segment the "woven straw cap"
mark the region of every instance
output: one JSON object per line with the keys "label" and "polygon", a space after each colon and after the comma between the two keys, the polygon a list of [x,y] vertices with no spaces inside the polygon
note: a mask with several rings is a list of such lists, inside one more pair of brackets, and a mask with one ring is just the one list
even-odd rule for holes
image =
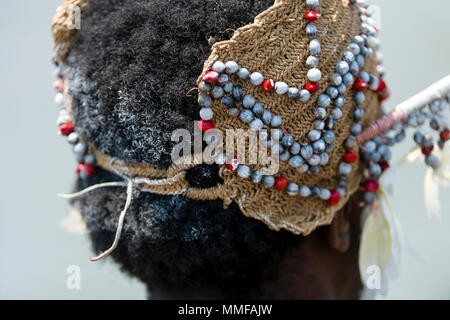
{"label": "woven straw cap", "polygon": [[[139,186],[160,194],[181,194],[191,198],[203,200],[223,199],[226,206],[233,201],[237,203],[246,216],[261,220],[274,230],[286,229],[294,233],[307,235],[318,226],[331,223],[334,215],[357,189],[361,181],[363,168],[362,163],[354,163],[352,172],[348,177],[347,194],[336,206],[329,206],[325,201],[315,198],[302,198],[298,196],[289,196],[285,192],[269,189],[238,177],[236,173],[221,169],[220,174],[224,180],[224,184],[208,189],[191,189],[185,179],[185,170],[193,166],[181,162],[175,163],[166,170],[156,170],[149,164],[128,164],[118,161],[111,169],[111,159],[106,155],[102,155],[91,148],[96,155],[98,166],[110,171],[119,171],[152,179],[166,178],[167,185],[163,182],[153,185],[143,183]],[[307,81],[308,68],[305,63],[309,53],[309,39],[305,33],[306,21],[303,17],[308,8],[305,1],[293,0],[277,0],[272,7],[256,17],[253,23],[238,29],[230,40],[217,43],[212,47],[211,55],[205,63],[202,75],[207,72],[215,61],[234,61],[251,72],[257,71],[276,81],[283,81],[291,87],[303,88]],[[323,76],[319,84],[321,89],[306,103],[273,93],[266,94],[259,88],[232,75],[232,82],[241,85],[245,92],[254,96],[257,102],[261,102],[266,110],[283,117],[283,128],[298,142],[307,143],[307,133],[312,129],[317,98],[328,85],[330,75],[335,72],[336,65],[352,39],[359,32],[359,17],[357,11],[349,6],[346,0],[321,0],[318,10],[323,16],[315,23],[322,49],[319,66]],[[350,128],[353,123],[353,92],[348,89],[345,94],[346,104],[342,107],[343,117],[339,120],[335,131],[336,139],[334,150],[329,154],[330,160],[328,164],[320,168],[320,173],[316,176],[298,173],[285,162],[281,162],[278,174],[286,176],[289,181],[302,185],[333,189],[339,184],[339,164],[346,150],[343,145],[350,133]],[[53,23],[56,50],[59,57],[64,61],[72,44],[73,33],[63,27],[70,18],[63,13],[57,13]],[[213,105],[215,126],[223,132],[228,129],[248,129],[247,125],[229,115],[224,107],[216,100]],[[361,123],[364,126],[374,121],[379,116],[381,108],[376,92],[367,91],[363,107],[365,115]],[[375,55],[366,61],[364,71],[377,75]],[[83,8],[88,0],[66,0],[63,6],[78,4]],[[252,169],[260,168],[256,164]]]}

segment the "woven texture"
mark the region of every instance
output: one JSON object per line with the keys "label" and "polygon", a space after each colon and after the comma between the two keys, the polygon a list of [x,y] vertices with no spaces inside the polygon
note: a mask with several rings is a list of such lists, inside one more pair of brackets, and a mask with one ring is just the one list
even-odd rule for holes
{"label": "woven texture", "polygon": [[[182,194],[193,199],[206,200],[222,199],[225,206],[235,201],[246,216],[261,220],[274,230],[286,229],[294,233],[307,235],[318,226],[328,224],[332,221],[334,215],[357,189],[361,181],[363,168],[361,163],[357,162],[348,178],[347,193],[337,206],[330,207],[325,201],[315,198],[292,197],[281,191],[265,189],[261,184],[257,185],[238,177],[236,173],[221,169],[220,174],[224,181],[222,185],[207,189],[196,189],[190,188],[185,178],[185,171],[196,164],[188,164],[182,159],[165,170],[156,169],[149,164],[131,164],[115,161],[106,155],[101,154],[92,149],[96,155],[99,166],[110,171],[150,179],[139,184],[141,188],[165,195]],[[305,62],[309,54],[309,38],[305,35],[306,20],[303,16],[308,9],[305,1],[293,0],[277,0],[273,6],[256,17],[253,23],[238,29],[230,40],[217,43],[212,47],[212,53],[204,65],[203,74],[209,70],[214,62],[234,60],[252,72],[257,71],[277,81],[284,81],[291,87],[303,88],[307,81],[307,68]],[[313,95],[309,102],[305,103],[272,93],[266,94],[261,89],[233,76],[231,81],[242,86],[246,94],[251,94],[271,112],[283,117],[283,128],[299,142],[307,142],[307,134],[312,128],[314,119],[315,99],[327,88],[329,75],[334,73],[336,64],[352,39],[359,31],[359,18],[357,12],[342,0],[321,0],[319,10],[322,16],[315,24],[319,31],[317,36],[322,46],[319,67],[323,74],[320,84],[321,90]],[[280,163],[280,169],[277,175],[284,175],[291,181],[300,185],[313,186],[334,189],[338,184],[339,176],[338,167],[345,150],[343,145],[349,134],[353,119],[353,90],[348,90],[344,96],[347,102],[343,108],[343,118],[337,123],[335,148],[330,154],[330,162],[320,170],[319,175],[299,174],[286,163]],[[229,116],[224,108],[216,101],[213,106],[214,110],[214,121],[217,128],[223,131],[230,129],[249,129],[239,119]],[[364,105],[365,115],[361,124],[364,126],[372,122],[379,116],[381,108],[377,94],[367,91]],[[54,24],[56,49],[60,46],[70,48],[72,34],[63,29],[63,22]],[[371,58],[365,63],[364,71],[377,75],[375,58]],[[66,1],[65,3],[76,2],[84,6],[87,1]],[[54,21],[64,21],[63,16],[58,14]],[[256,164],[252,169],[260,168]]]}

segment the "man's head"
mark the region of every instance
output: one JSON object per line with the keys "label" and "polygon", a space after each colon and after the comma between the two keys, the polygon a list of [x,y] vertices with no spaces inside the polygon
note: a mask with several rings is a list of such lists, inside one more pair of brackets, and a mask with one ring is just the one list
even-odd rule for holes
{"label": "man's head", "polygon": [[[198,120],[198,107],[195,96],[185,94],[193,87],[210,52],[210,43],[228,39],[234,30],[251,22],[255,16],[272,5],[273,1],[204,0],[178,1],[143,0],[135,1],[101,1],[91,2],[83,11],[81,26],[75,37],[75,42],[67,61],[67,76],[78,133],[101,152],[124,161],[149,163],[161,168],[171,164],[170,154],[175,143],[171,141],[172,131],[179,128],[191,130],[193,121]],[[221,200],[209,201],[194,200],[181,196],[166,196],[135,190],[119,246],[112,256],[126,272],[144,281],[155,298],[357,298],[360,287],[357,259],[360,210],[355,197],[338,213],[330,226],[319,228],[306,238],[286,231],[275,232],[259,221],[244,216],[236,202],[225,209]],[[117,225],[118,215],[125,201],[124,190],[111,188],[97,191],[73,202],[83,215],[87,223],[96,252],[103,250],[111,244]],[[206,188],[221,183],[217,165],[199,165],[187,171],[186,178],[191,187]],[[116,175],[99,170],[92,178],[78,181],[78,190],[96,183],[119,179]]]}

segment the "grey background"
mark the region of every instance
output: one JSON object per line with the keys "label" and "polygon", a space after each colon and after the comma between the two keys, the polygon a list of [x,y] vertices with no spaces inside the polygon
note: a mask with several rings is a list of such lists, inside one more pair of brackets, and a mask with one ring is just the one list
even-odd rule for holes
{"label": "grey background", "polygon": [[[2,0],[0,7],[0,93],[1,101],[0,134],[2,181],[0,189],[0,299],[144,299],[146,295],[142,284],[123,275],[110,260],[94,263],[88,261],[92,254],[87,236],[69,235],[59,227],[59,222],[67,213],[68,207],[66,201],[55,198],[57,193],[70,191],[75,177],[75,162],[66,142],[56,135],[55,121],[57,112],[53,102],[53,68],[50,62],[52,54],[52,41],[50,33],[50,21],[60,0],[29,1],[23,0]],[[450,73],[450,59],[449,23],[450,2],[445,0],[430,0],[425,7],[421,0],[372,0],[371,3],[379,5],[382,11],[382,37],[388,83],[394,93],[386,106],[391,107],[437,80]],[[408,246],[404,251],[399,279],[390,282],[389,299],[450,299],[450,213],[449,189],[442,190],[444,220],[440,224],[427,218],[423,203],[423,178],[425,169],[422,164],[398,169],[393,202],[403,227]],[[66,285],[66,270],[69,265],[81,266],[81,290],[67,290]],[[410,142],[394,150],[397,159],[414,145]]]}

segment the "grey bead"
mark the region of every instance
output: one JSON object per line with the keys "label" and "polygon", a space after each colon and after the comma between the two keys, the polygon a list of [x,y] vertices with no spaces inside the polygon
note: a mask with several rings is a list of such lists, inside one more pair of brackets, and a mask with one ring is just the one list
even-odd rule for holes
{"label": "grey bead", "polygon": [[332,144],[328,144],[325,150],[326,153],[331,153],[333,151],[334,147],[334,145]]}
{"label": "grey bead", "polygon": [[317,120],[313,122],[314,129],[315,129],[320,131],[324,129],[325,127],[325,122],[322,120]]}
{"label": "grey bead", "polygon": [[224,92],[223,88],[219,86],[215,86],[211,91],[211,95],[214,99],[218,99],[223,97],[224,93]]}
{"label": "grey bead", "polygon": [[352,40],[352,43],[354,43],[358,45],[360,47],[364,46],[365,41],[363,37],[359,35],[355,36]]}
{"label": "grey bead", "polygon": [[281,140],[284,135],[283,131],[280,129],[275,129],[271,131],[271,137],[272,139],[277,141]]}
{"label": "grey bead", "polygon": [[94,165],[96,162],[95,156],[92,154],[88,154],[84,156],[83,161],[83,162],[87,164]]}
{"label": "grey bead", "polygon": [[354,80],[354,78],[352,74],[350,73],[348,73],[343,76],[343,83],[347,86],[349,86],[353,84]]}
{"label": "grey bead", "polygon": [[321,80],[322,75],[321,71],[317,68],[313,68],[309,70],[307,74],[308,79],[313,82],[317,82]]}
{"label": "grey bead", "polygon": [[272,117],[271,113],[267,110],[264,110],[263,115],[262,113],[262,118],[263,122],[267,125],[270,125]]}
{"label": "grey bead", "polygon": [[346,141],[346,146],[348,149],[352,149],[356,144],[356,138],[353,136],[349,136]]}
{"label": "grey bead", "polygon": [[232,92],[233,98],[237,101],[242,101],[242,100],[244,97],[244,92],[241,86],[239,85],[235,85],[233,88]]}
{"label": "grey bead", "polygon": [[319,65],[319,58],[315,56],[309,56],[306,61],[306,66],[309,68],[317,68]]}
{"label": "grey bead", "polygon": [[350,63],[354,62],[356,58],[353,52],[349,51],[345,51],[347,52],[344,52],[343,56],[343,60],[344,60],[349,63]]}
{"label": "grey bead", "polygon": [[366,82],[369,83],[370,81],[370,75],[366,72],[360,72],[359,74],[359,78],[360,78]]}
{"label": "grey bead", "polygon": [[314,56],[318,56],[319,55],[321,51],[321,47],[320,42],[316,39],[312,39],[309,46],[310,52],[310,54]]}
{"label": "grey bead", "polygon": [[213,117],[213,112],[211,108],[202,108],[200,111],[200,118],[203,120],[207,121],[212,119]]}
{"label": "grey bead", "polygon": [[368,141],[362,146],[364,146],[365,152],[370,153],[375,152],[375,151],[377,148],[376,143],[372,141]]}
{"label": "grey bead", "polygon": [[345,175],[346,175],[350,174],[352,170],[352,166],[351,165],[344,162],[341,162],[339,166],[339,170],[340,174]]}
{"label": "grey bead", "polygon": [[283,94],[287,93],[287,92],[289,88],[287,84],[283,82],[276,82],[275,84],[275,88],[274,88],[276,93],[280,95]]}
{"label": "grey bead", "polygon": [[261,182],[263,177],[261,173],[260,172],[260,171],[255,170],[257,171],[253,171],[251,175],[251,178],[254,184],[255,182],[256,184]]}
{"label": "grey bead", "polygon": [[222,74],[219,76],[218,85],[222,86],[225,85],[228,81],[229,83],[229,79],[228,75],[224,74]]}
{"label": "grey bead", "polygon": [[233,83],[230,81],[228,82],[223,86],[223,90],[227,93],[231,93],[233,89]]}
{"label": "grey bead", "polygon": [[67,139],[70,144],[75,144],[79,142],[79,137],[78,133],[74,132],[73,132],[69,134]]}
{"label": "grey bead", "polygon": [[295,98],[297,98],[299,94],[299,90],[296,88],[289,88],[288,93],[288,97],[292,99]]}
{"label": "grey bead", "polygon": [[313,154],[313,148],[309,145],[304,145],[306,146],[302,146],[301,151],[301,155],[303,158],[303,159],[307,160],[311,159],[311,158]]}
{"label": "grey bead", "polygon": [[281,144],[284,146],[288,148],[290,148],[294,143],[295,142],[293,137],[291,136],[284,136],[281,140]]}
{"label": "grey bead", "polygon": [[326,145],[324,141],[324,140],[321,139],[316,141],[313,144],[313,149],[315,153],[321,153],[325,151]]}
{"label": "grey bead", "polygon": [[290,149],[290,153],[294,155],[295,155],[299,154],[301,149],[301,145],[299,144],[300,143],[294,142],[291,147]]}
{"label": "grey bead", "polygon": [[84,155],[87,150],[87,145],[81,141],[73,146],[73,152],[76,154],[80,155]]}
{"label": "grey bead", "polygon": [[327,113],[325,109],[321,107],[319,107],[315,109],[314,114],[317,119],[322,120],[326,118]]}
{"label": "grey bead", "polygon": [[220,73],[224,72],[224,71],[226,67],[224,63],[220,61],[216,61],[212,66],[212,70],[217,72]]}
{"label": "grey bead", "polygon": [[359,72],[360,68],[359,64],[355,61],[356,62],[351,63],[350,68],[350,72],[356,74]]}
{"label": "grey bead", "polygon": [[320,188],[316,186],[312,188],[311,189],[311,195],[314,197],[318,197],[320,194]]}
{"label": "grey bead", "polygon": [[297,195],[299,188],[297,184],[295,183],[288,183],[286,190],[287,194],[291,196]]}
{"label": "grey bead", "polygon": [[400,142],[404,140],[406,136],[405,131],[401,130],[403,131],[401,131],[395,135],[395,138],[396,142]]}
{"label": "grey bead", "polygon": [[331,114],[334,119],[338,120],[342,118],[342,110],[339,108],[333,108],[331,112]]}
{"label": "grey bead", "polygon": [[384,143],[384,139],[380,136],[379,135],[374,138],[373,139],[374,142],[379,146],[383,144]]}
{"label": "grey bead", "polygon": [[382,171],[380,165],[376,163],[372,164],[371,164],[369,168],[369,173],[374,177],[376,177],[380,176]]}
{"label": "grey bead", "polygon": [[337,86],[341,85],[343,80],[341,75],[337,73],[335,73],[330,76],[330,81],[331,81],[333,85]]}
{"label": "grey bead", "polygon": [[375,200],[376,196],[375,193],[371,192],[366,192],[364,195],[364,202],[367,204],[372,204]]}
{"label": "grey bead", "polygon": [[421,132],[417,131],[418,132],[415,132],[414,136],[414,140],[418,145],[422,145],[422,144],[424,140],[424,136]]}
{"label": "grey bead", "polygon": [[386,137],[386,144],[387,146],[391,146],[395,145],[395,139],[392,137]]}
{"label": "grey bead", "polygon": [[346,186],[348,182],[348,180],[347,175],[341,175],[339,179],[339,186],[342,187],[346,187]]}
{"label": "grey bead", "polygon": [[313,154],[311,158],[308,161],[309,165],[312,166],[318,166],[320,163],[320,156],[319,156],[315,154]]}
{"label": "grey bead", "polygon": [[305,186],[301,186],[299,190],[299,192],[300,196],[305,197],[305,198],[311,196],[311,189],[309,187]]}
{"label": "grey bead", "polygon": [[433,139],[431,135],[430,134],[426,134],[423,139],[422,144],[423,147],[428,148],[432,146],[433,144]]}
{"label": "grey bead", "polygon": [[340,96],[335,99],[335,106],[340,108],[344,106],[346,101],[345,97],[341,96]]}
{"label": "grey bead", "polygon": [[382,144],[381,146],[380,144],[377,148],[377,152],[381,153],[379,154],[384,154],[388,148],[387,149],[386,145]]}
{"label": "grey bead", "polygon": [[257,103],[253,106],[253,110],[252,108],[254,115],[255,113],[255,116],[259,117],[263,114],[264,110],[263,106],[259,103]]}
{"label": "grey bead", "polygon": [[318,32],[318,30],[316,26],[311,23],[308,23],[306,26],[306,33],[308,37],[315,38]]}
{"label": "grey bead", "polygon": [[320,173],[320,169],[319,166],[312,166],[309,171],[311,175],[316,176]]}
{"label": "grey bead", "polygon": [[238,170],[237,168],[237,173],[241,178],[246,179],[250,177],[251,173],[251,169],[246,165],[239,165]]}
{"label": "grey bead", "polygon": [[381,160],[382,155],[377,151],[373,152],[369,154],[369,159],[375,162],[380,162]]}
{"label": "grey bead", "polygon": [[312,9],[314,9],[318,7],[319,5],[319,0],[306,0],[306,4]]}
{"label": "grey bead", "polygon": [[345,84],[342,83],[341,85],[337,87],[338,90],[341,95],[344,95],[347,89],[347,86],[346,88]]}
{"label": "grey bead", "polygon": [[349,64],[345,61],[339,61],[336,66],[336,70],[339,74],[344,75],[350,70]]}
{"label": "grey bead", "polygon": [[327,164],[328,164],[329,160],[329,156],[328,153],[325,152],[320,154],[320,165],[323,166]]}
{"label": "grey bead", "polygon": [[264,126],[263,122],[259,119],[256,119],[252,121],[249,126],[251,130],[256,131],[261,131]]}
{"label": "grey bead", "polygon": [[390,149],[387,149],[385,153],[382,156],[385,161],[390,161],[392,158],[392,153]]}
{"label": "grey bead", "polygon": [[336,121],[335,119],[331,117],[332,118],[328,118],[325,122],[325,129],[330,130],[334,130],[336,126]]}
{"label": "grey bead", "polygon": [[329,130],[324,133],[323,137],[326,143],[331,144],[329,143],[334,143],[336,138],[334,133],[331,131]]}
{"label": "grey bead", "polygon": [[273,116],[271,120],[271,125],[273,128],[277,128],[281,126],[282,124],[282,118],[279,116]]}
{"label": "grey bead", "polygon": [[221,104],[227,107],[234,107],[235,105],[234,99],[230,97],[223,97],[221,100]]}
{"label": "grey bead", "polygon": [[304,163],[299,166],[301,167],[296,168],[296,171],[301,174],[303,174],[307,172],[308,172],[309,168],[309,165],[305,163]]}
{"label": "grey bead", "polygon": [[238,77],[241,79],[245,80],[250,78],[250,71],[249,73],[248,69],[244,68],[240,68],[238,71]]}
{"label": "grey bead", "polygon": [[321,188],[319,197],[323,200],[329,200],[331,196],[331,194],[330,190],[326,189],[322,189]]}
{"label": "grey bead", "polygon": [[376,76],[372,75],[370,75],[370,79],[368,83],[369,83],[369,88],[374,91],[376,91],[379,87],[379,80]]}
{"label": "grey bead", "polygon": [[356,63],[357,63],[359,67],[363,67],[365,63],[365,59],[363,55],[359,54],[361,55],[357,55],[356,59]]}
{"label": "grey bead", "polygon": [[281,161],[285,161],[284,162],[289,160],[291,155],[290,156],[290,152],[286,150],[287,151],[285,151],[279,156],[279,160]]}
{"label": "grey bead", "polygon": [[346,193],[345,189],[341,187],[339,187],[335,189],[339,192],[341,198],[345,197]]}
{"label": "grey bead", "polygon": [[237,63],[233,61],[227,61],[225,65],[225,71],[227,74],[231,74],[236,73],[239,69],[239,67]]}
{"label": "grey bead", "polygon": [[250,75],[250,82],[254,85],[261,85],[264,81],[264,77],[261,73],[257,72],[255,72]]}
{"label": "grey bead", "polygon": [[364,114],[364,110],[362,108],[358,107],[356,107],[353,113],[353,118],[355,122],[358,122],[363,118]]}
{"label": "grey bead", "polygon": [[338,97],[339,93],[339,92],[336,87],[331,86],[326,89],[326,94],[332,98],[335,99]]}
{"label": "grey bead", "polygon": [[212,102],[212,100],[210,96],[204,93],[200,95],[198,99],[198,102],[201,107],[210,107]]}
{"label": "grey bead", "polygon": [[320,107],[324,107],[324,108],[328,107],[331,103],[331,99],[328,95],[324,94],[322,94],[318,97],[317,102]]}
{"label": "grey bead", "polygon": [[199,90],[203,92],[209,92],[211,89],[211,85],[208,83],[204,81],[201,81],[199,85]]}
{"label": "grey bead", "polygon": [[357,43],[353,43],[348,46],[348,50],[352,52],[355,56],[359,54],[360,53],[360,49],[359,45],[355,44]]}
{"label": "grey bead", "polygon": [[243,121],[245,123],[249,123],[254,120],[254,114],[249,110],[243,110],[242,112],[241,110],[240,117],[241,121]]}
{"label": "grey bead", "polygon": [[254,97],[251,95],[248,95],[244,96],[242,103],[244,107],[244,108],[248,109],[252,109],[256,102]]}
{"label": "grey bead", "polygon": [[293,168],[297,168],[301,166],[304,162],[303,158],[299,156],[294,156],[290,158],[289,162],[290,166],[295,167]]}
{"label": "grey bead", "polygon": [[234,117],[238,117],[240,114],[240,110],[236,108],[232,108],[228,109],[228,114]]}
{"label": "grey bead", "polygon": [[300,89],[299,95],[299,99],[301,102],[305,102],[309,100],[311,96],[311,94],[308,90],[304,89],[302,89],[301,91]]}
{"label": "grey bead", "polygon": [[263,183],[264,187],[269,188],[273,187],[275,183],[275,178],[272,176],[264,176],[262,182],[263,180]]}
{"label": "grey bead", "polygon": [[365,96],[363,92],[359,91],[355,93],[354,99],[357,104],[360,105],[365,101]]}
{"label": "grey bead", "polygon": [[310,141],[316,141],[320,139],[321,138],[321,134],[320,131],[316,130],[312,130],[308,133],[308,137]]}

